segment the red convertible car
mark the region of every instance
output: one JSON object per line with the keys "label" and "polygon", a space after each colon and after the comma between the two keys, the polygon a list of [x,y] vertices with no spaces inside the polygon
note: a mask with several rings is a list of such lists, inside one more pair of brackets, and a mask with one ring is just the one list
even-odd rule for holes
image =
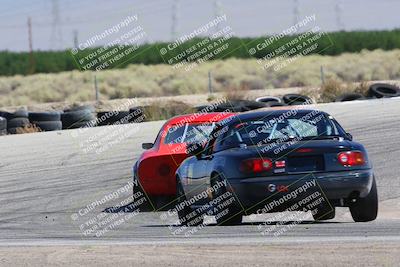
{"label": "red convertible car", "polygon": [[[143,143],[142,148],[147,150],[142,154],[133,167],[133,177],[134,189],[134,194],[138,191],[144,192],[151,204],[147,208],[151,210],[165,210],[169,208],[168,203],[172,204],[176,197],[176,185],[175,172],[183,160],[189,156],[186,149],[186,144],[206,142],[209,135],[217,122],[227,119],[235,114],[234,113],[222,112],[217,113],[197,113],[184,115],[175,117],[169,120],[163,125],[158,134],[154,143]],[[145,209],[141,208],[142,212]]]}

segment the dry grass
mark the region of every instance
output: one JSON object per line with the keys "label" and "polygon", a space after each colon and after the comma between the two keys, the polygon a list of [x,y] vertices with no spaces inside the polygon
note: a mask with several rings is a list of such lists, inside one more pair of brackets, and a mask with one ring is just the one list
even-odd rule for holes
{"label": "dry grass", "polygon": [[339,96],[346,93],[349,93],[351,90],[347,84],[342,83],[335,79],[330,79],[321,87],[320,92],[319,102],[333,102]]}
{"label": "dry grass", "polygon": [[359,93],[363,95],[367,95],[369,89],[369,85],[366,81],[362,81],[364,82],[358,83],[359,84],[355,85],[354,90],[355,93]]}
{"label": "dry grass", "polygon": [[17,134],[21,134],[30,133],[41,132],[41,129],[39,128],[35,125],[29,124],[31,125],[29,125],[22,127],[17,128],[16,131]]}
{"label": "dry grass", "polygon": [[235,87],[227,88],[223,94],[225,99],[231,101],[241,100],[249,98],[248,97],[248,92],[250,89],[247,85],[243,84],[239,87]]}
{"label": "dry grass", "polygon": [[319,97],[316,98],[317,102],[327,103],[328,102],[333,102],[339,96],[344,94],[357,93],[366,96],[369,88],[369,84],[368,83],[364,81],[359,83],[344,83],[340,82],[337,80],[333,79],[329,79],[324,85],[322,85],[320,90],[319,91]]}
{"label": "dry grass", "polygon": [[[321,83],[320,76],[320,66],[324,66],[326,80],[335,80],[340,83],[360,82],[366,80],[393,80],[400,79],[400,50],[385,51],[375,50],[337,56],[327,56],[313,55],[300,58],[293,63],[277,72],[271,70],[265,71],[258,64],[255,59],[232,59],[213,61],[204,63],[189,72],[174,69],[168,65],[131,65],[124,69],[116,69],[97,72],[84,72],[74,71],[55,74],[38,74],[25,77],[18,75],[11,77],[0,77],[0,106],[13,106],[64,101],[69,103],[94,100],[95,94],[93,84],[94,73],[97,77],[100,93],[100,100],[139,97],[155,97],[169,95],[177,95],[207,93],[208,79],[208,71],[211,70],[214,92],[221,92],[229,91],[229,94],[239,94],[243,89],[248,90],[267,88],[284,88],[296,86],[318,87]],[[327,94],[326,98],[331,99],[331,95]]]}
{"label": "dry grass", "polygon": [[309,96],[314,99],[315,102],[322,103],[334,102],[338,97],[344,94],[354,93],[358,93],[366,96],[369,88],[369,83],[364,81],[359,83],[341,82],[339,80],[330,78],[332,79],[327,80],[324,85],[322,85],[319,89],[311,88],[306,88],[301,90],[300,94]]}
{"label": "dry grass", "polygon": [[151,105],[144,107],[145,120],[148,121],[161,120],[165,120],[175,116],[190,113],[194,113],[195,109],[192,107],[182,102],[176,101],[162,101],[164,102],[159,101],[159,102],[152,103]]}
{"label": "dry grass", "polygon": [[311,98],[315,103],[320,102],[320,90],[317,88],[307,87],[305,87],[299,91],[299,94],[307,96]]}

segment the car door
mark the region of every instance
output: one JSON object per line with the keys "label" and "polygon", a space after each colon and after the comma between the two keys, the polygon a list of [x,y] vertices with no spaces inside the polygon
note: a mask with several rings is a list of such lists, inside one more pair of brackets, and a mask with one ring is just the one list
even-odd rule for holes
{"label": "car door", "polygon": [[209,140],[205,146],[201,154],[195,157],[192,157],[188,165],[188,174],[187,187],[188,191],[186,193],[187,197],[197,199],[196,204],[200,205],[205,204],[208,200],[208,189],[210,185],[210,169],[212,165],[212,161],[213,157],[211,151],[211,149],[214,143],[214,138],[209,138]]}
{"label": "car door", "polygon": [[205,184],[204,169],[207,163],[203,156],[198,156],[194,156],[187,160],[186,164],[187,168],[186,173],[187,173],[186,178],[184,184],[186,197],[189,201],[189,199],[196,199],[196,204],[200,205],[206,201],[206,199],[201,199],[198,197],[205,193],[201,193],[206,189]]}
{"label": "car door", "polygon": [[[192,165],[192,170],[190,171],[192,175],[189,183],[191,184],[191,191],[190,196],[193,197],[203,195],[203,196],[207,195],[209,198],[202,197],[198,204],[205,204],[211,197],[209,189],[211,185],[210,181],[210,177],[213,169],[215,159],[214,155],[214,151],[215,145],[221,137],[213,138],[213,135],[210,135],[210,138],[203,151],[196,159]],[[214,132],[218,131],[218,128]]]}

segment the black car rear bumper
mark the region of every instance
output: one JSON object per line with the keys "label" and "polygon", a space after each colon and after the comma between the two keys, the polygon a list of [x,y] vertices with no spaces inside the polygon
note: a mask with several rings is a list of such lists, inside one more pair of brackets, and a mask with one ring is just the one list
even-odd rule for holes
{"label": "black car rear bumper", "polygon": [[[253,207],[258,204],[264,203],[270,200],[278,199],[294,191],[299,192],[298,188],[302,187],[307,189],[296,197],[296,201],[309,195],[318,190],[326,199],[331,200],[347,199],[355,196],[364,197],[370,192],[374,175],[372,169],[355,171],[320,173],[285,175],[266,177],[262,177],[242,179],[229,179],[228,181],[242,206],[246,208]],[[288,204],[292,204],[295,198],[291,198]]]}

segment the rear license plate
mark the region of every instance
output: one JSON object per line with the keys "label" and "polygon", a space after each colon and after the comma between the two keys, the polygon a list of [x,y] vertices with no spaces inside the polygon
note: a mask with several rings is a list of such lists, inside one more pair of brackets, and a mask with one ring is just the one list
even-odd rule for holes
{"label": "rear license plate", "polygon": [[287,166],[288,172],[299,172],[318,171],[323,171],[324,169],[324,161],[323,156],[320,156],[316,155],[318,156],[313,156],[289,157],[288,160]]}

